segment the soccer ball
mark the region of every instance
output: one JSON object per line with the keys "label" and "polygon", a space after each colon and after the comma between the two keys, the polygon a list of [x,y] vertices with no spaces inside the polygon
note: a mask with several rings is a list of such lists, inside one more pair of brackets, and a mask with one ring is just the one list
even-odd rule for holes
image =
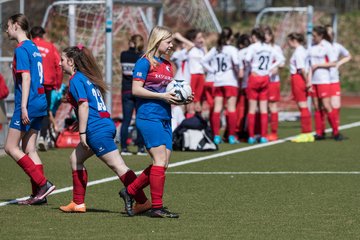
{"label": "soccer ball", "polygon": [[192,95],[192,91],[191,87],[188,83],[183,80],[173,80],[168,84],[166,88],[166,92],[171,92],[175,93],[177,98],[178,98],[180,103],[185,103],[188,98],[188,97]]}

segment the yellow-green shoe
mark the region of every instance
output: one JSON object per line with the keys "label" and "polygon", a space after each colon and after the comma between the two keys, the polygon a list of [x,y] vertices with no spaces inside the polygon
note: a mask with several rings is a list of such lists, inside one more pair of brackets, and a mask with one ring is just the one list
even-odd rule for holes
{"label": "yellow-green shoe", "polygon": [[315,142],[315,139],[313,134],[311,133],[307,133],[307,135],[308,141],[306,142]]}
{"label": "yellow-green shoe", "polygon": [[301,133],[303,134],[300,134],[291,140],[291,142],[298,143],[303,143],[308,142],[308,134]]}

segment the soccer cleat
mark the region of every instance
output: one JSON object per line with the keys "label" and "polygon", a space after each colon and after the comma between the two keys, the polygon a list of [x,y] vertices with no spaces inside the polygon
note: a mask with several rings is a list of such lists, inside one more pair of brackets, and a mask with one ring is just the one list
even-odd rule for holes
{"label": "soccer cleat", "polygon": [[343,141],[344,139],[343,135],[339,134],[335,135],[333,137],[335,141]]}
{"label": "soccer cleat", "polygon": [[123,156],[126,156],[133,155],[133,153],[127,150],[129,149],[125,148],[123,149],[122,149],[120,154]]}
{"label": "soccer cleat", "polygon": [[214,143],[218,145],[218,144],[222,143],[222,140],[220,136],[218,135],[217,134],[214,138]]}
{"label": "soccer cleat", "polygon": [[164,208],[159,208],[161,209],[152,209],[151,212],[150,216],[154,218],[179,218],[179,215],[174,213],[171,213],[171,212]]}
{"label": "soccer cleat", "polygon": [[143,148],[139,148],[137,154],[137,155],[142,156],[147,156],[148,155],[145,149]]}
{"label": "soccer cleat", "polygon": [[86,212],[86,208],[85,203],[79,204],[77,204],[72,201],[67,205],[65,206],[60,206],[60,208],[59,209],[64,212],[69,213],[84,213]]}
{"label": "soccer cleat", "polygon": [[270,134],[269,134],[267,138],[268,138],[268,141],[274,141],[278,140],[278,135],[276,133],[272,133]]}
{"label": "soccer cleat", "polygon": [[256,143],[256,139],[253,137],[249,137],[248,140],[248,144],[255,144]]}
{"label": "soccer cleat", "polygon": [[314,142],[315,140],[314,135],[310,133],[307,133],[307,142]]}
{"label": "soccer cleat", "polygon": [[234,135],[230,135],[228,139],[229,144],[236,144],[240,143],[236,138]]}
{"label": "soccer cleat", "polygon": [[47,204],[47,199],[46,197],[42,199],[35,199],[34,196],[35,195],[31,195],[30,197],[24,200],[21,200],[16,203],[19,205],[42,205]]}
{"label": "soccer cleat", "polygon": [[269,142],[267,138],[265,137],[261,137],[259,141],[261,143],[268,143]]}
{"label": "soccer cleat", "polygon": [[42,200],[43,199],[47,196],[53,191],[54,191],[56,187],[49,181],[47,181],[42,187],[41,185],[37,193],[34,197],[34,201]]}
{"label": "soccer cleat", "polygon": [[126,188],[122,188],[119,193],[120,197],[124,200],[125,208],[125,210],[128,216],[134,216],[133,207],[133,199],[127,191],[127,189]]}
{"label": "soccer cleat", "polygon": [[316,141],[325,140],[325,136],[324,135],[320,135],[316,134],[315,133],[314,138]]}
{"label": "soccer cleat", "polygon": [[48,149],[48,145],[44,138],[45,137],[39,137],[37,146],[40,151],[47,151]]}
{"label": "soccer cleat", "polygon": [[148,199],[146,202],[142,204],[138,203],[135,203],[133,207],[133,213],[136,214],[140,214],[147,211],[151,209],[152,205],[150,201]]}

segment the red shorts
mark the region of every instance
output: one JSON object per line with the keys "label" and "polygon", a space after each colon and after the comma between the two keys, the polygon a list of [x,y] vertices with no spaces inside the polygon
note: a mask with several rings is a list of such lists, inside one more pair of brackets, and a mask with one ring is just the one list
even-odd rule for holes
{"label": "red shorts", "polygon": [[248,82],[247,93],[248,99],[253,100],[268,100],[269,78],[270,80],[269,76],[256,76],[252,74],[249,77]]}
{"label": "red shorts", "polygon": [[203,96],[205,100],[209,105],[211,107],[213,107],[214,103],[214,82],[205,82],[204,89],[204,96]]}
{"label": "red shorts", "polygon": [[291,75],[291,80],[292,94],[296,102],[302,102],[307,101],[308,94],[306,86],[306,83],[302,76],[299,74],[295,74]]}
{"label": "red shorts", "polygon": [[191,74],[191,79],[190,83],[192,90],[194,93],[194,102],[200,102],[203,94],[205,81],[205,75],[203,74]]}
{"label": "red shorts", "polygon": [[272,102],[276,102],[280,101],[280,82],[270,82],[269,85],[269,93],[268,100]]}
{"label": "red shorts", "polygon": [[227,98],[235,96],[236,98],[238,95],[238,87],[230,86],[222,86],[220,87],[214,87],[214,96],[217,97],[223,97]]}
{"label": "red shorts", "polygon": [[332,83],[330,84],[331,92],[331,96],[341,96],[341,86],[340,82],[336,82],[338,83]]}
{"label": "red shorts", "polygon": [[331,88],[330,84],[313,84],[312,87],[312,97],[317,98],[326,98],[331,96]]}

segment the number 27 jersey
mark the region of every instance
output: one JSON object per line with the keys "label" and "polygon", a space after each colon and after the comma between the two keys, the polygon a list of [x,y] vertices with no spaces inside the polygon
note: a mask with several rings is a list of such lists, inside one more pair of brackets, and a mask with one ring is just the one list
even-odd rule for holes
{"label": "number 27 jersey", "polygon": [[69,82],[69,91],[67,97],[70,104],[74,107],[77,116],[78,118],[78,103],[83,102],[88,102],[89,108],[88,123],[87,121],[88,126],[97,125],[102,118],[109,118],[110,114],[108,113],[101,93],[97,86],[92,83],[83,73],[77,71],[71,78]]}

